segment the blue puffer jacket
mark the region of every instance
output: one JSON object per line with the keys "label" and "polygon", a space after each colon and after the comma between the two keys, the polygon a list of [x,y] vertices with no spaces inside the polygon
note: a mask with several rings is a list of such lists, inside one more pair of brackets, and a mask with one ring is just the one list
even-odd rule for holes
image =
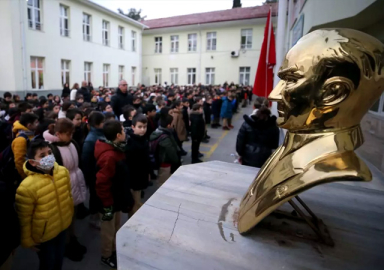
{"label": "blue puffer jacket", "polygon": [[221,114],[221,118],[232,118],[233,114],[232,107],[232,101],[227,98],[229,97],[223,97],[222,99]]}

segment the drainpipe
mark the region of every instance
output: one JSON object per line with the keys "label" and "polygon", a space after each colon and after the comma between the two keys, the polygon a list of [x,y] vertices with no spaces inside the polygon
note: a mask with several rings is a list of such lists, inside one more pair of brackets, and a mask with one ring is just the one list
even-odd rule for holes
{"label": "drainpipe", "polygon": [[[140,48],[139,55],[140,59],[139,63],[140,61],[140,66],[137,71],[138,72],[140,72],[140,76],[139,81],[140,84],[144,84],[143,79],[143,61],[142,56],[143,58],[142,52],[143,36],[143,34],[145,26],[143,25],[142,24],[141,35]],[[137,51],[139,50],[139,46],[135,45],[137,46]]]}
{"label": "drainpipe", "polygon": [[23,82],[23,86],[24,96],[26,96],[27,88],[27,74],[26,55],[26,46],[25,29],[25,25],[24,18],[25,20],[23,4],[26,2],[22,0],[19,0],[19,6],[20,24],[21,44],[22,65]]}
{"label": "drainpipe", "polygon": [[198,82],[196,82],[196,84],[201,83],[201,65],[202,49],[202,40],[201,27],[200,23],[198,24],[199,32],[200,41],[199,44],[200,44],[199,53],[198,70]]}

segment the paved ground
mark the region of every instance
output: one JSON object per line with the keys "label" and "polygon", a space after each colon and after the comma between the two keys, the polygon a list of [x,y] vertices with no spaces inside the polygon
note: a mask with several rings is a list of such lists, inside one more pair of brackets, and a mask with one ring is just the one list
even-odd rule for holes
{"label": "paved ground", "polygon": [[[235,144],[238,131],[243,121],[242,115],[251,113],[251,105],[246,108],[243,108],[239,113],[235,115],[233,121],[234,129],[230,131],[224,131],[221,129],[213,129],[209,128],[208,135],[211,136],[210,142],[206,144],[201,144],[200,151],[206,156],[202,159],[205,161],[217,160],[229,162],[234,162],[235,158],[230,154],[235,153]],[[96,270],[107,269],[109,268],[100,264],[100,242],[99,231],[88,226],[88,219],[83,220],[77,220],[76,227],[79,242],[87,247],[88,251],[81,262],[73,262],[67,259],[64,260],[63,270],[80,270],[89,269]],[[33,251],[26,249],[18,248],[14,261],[12,270],[38,269],[38,261],[37,256]],[[190,142],[186,142],[183,147],[189,154],[183,158],[184,160],[183,164],[191,164],[191,159],[190,155],[191,151],[191,146]],[[150,187],[146,192],[146,199],[157,190],[155,187]],[[123,217],[123,222],[125,223],[127,219],[126,213]]]}

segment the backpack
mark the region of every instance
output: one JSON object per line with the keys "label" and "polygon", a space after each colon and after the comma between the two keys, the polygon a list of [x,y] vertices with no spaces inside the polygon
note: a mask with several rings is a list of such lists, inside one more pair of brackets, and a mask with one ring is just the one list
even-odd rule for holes
{"label": "backpack", "polygon": [[[17,170],[15,164],[14,154],[12,150],[12,144],[9,144],[0,154],[0,178],[3,179],[8,182],[12,181],[16,191],[17,187],[20,183],[22,179]],[[18,137],[22,137],[26,139],[27,143],[27,148],[30,141],[27,135],[22,133],[17,136]]]}
{"label": "backpack", "polygon": [[160,168],[159,151],[159,146],[158,148],[159,143],[165,138],[169,136],[168,135],[163,133],[157,138],[155,140],[149,141],[149,155],[150,161],[154,170],[158,170]]}

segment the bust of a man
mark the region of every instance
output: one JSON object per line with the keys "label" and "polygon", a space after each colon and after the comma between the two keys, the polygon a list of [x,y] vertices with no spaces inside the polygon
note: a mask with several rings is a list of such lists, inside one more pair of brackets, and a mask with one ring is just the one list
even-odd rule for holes
{"label": "bust of a man", "polygon": [[372,177],[367,165],[353,152],[364,142],[359,122],[384,91],[384,45],[373,37],[359,31],[348,29],[323,29],[312,32],[301,38],[298,42],[287,54],[278,74],[281,80],[269,96],[269,100],[278,102],[278,125],[288,131],[284,142],[263,166],[242,200],[239,213],[238,228],[240,233],[247,232],[278,207],[303,191],[320,184],[336,181],[370,181]]}

